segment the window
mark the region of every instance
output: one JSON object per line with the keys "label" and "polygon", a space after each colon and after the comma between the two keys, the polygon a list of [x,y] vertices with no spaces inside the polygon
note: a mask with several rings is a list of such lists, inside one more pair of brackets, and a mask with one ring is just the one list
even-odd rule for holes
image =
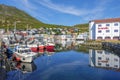
{"label": "window", "polygon": [[105,51],[105,54],[108,55],[110,55],[108,54],[110,53]]}
{"label": "window", "polygon": [[111,37],[107,36],[106,35],[105,39],[111,39]]}
{"label": "window", "polygon": [[103,25],[100,24],[97,26],[101,27]]}
{"label": "window", "polygon": [[118,67],[118,65],[114,65],[114,67]]}
{"label": "window", "polygon": [[97,53],[102,54],[103,51],[102,50],[98,50]]}
{"label": "window", "polygon": [[101,40],[103,38],[101,37],[97,37],[98,40]]}
{"label": "window", "polygon": [[101,33],[103,31],[99,30],[98,33]]}
{"label": "window", "polygon": [[98,56],[98,60],[101,60],[103,58],[99,57]]}
{"label": "window", "polygon": [[118,32],[117,28],[115,31],[114,29],[114,32]]}
{"label": "window", "polygon": [[106,30],[107,33],[111,31],[110,30]]}
{"label": "window", "polygon": [[98,63],[98,65],[101,65],[101,63]]}
{"label": "window", "polygon": [[106,58],[106,60],[109,60],[109,58]]}
{"label": "window", "polygon": [[106,64],[106,67],[109,67],[109,64]]}
{"label": "window", "polygon": [[106,24],[106,26],[110,26],[110,24]]}
{"label": "window", "polygon": [[115,40],[119,40],[119,36],[114,36],[113,39]]}
{"label": "window", "polygon": [[114,61],[118,62],[117,61],[119,60],[115,58]]}
{"label": "window", "polygon": [[114,26],[118,26],[118,23],[115,23]]}

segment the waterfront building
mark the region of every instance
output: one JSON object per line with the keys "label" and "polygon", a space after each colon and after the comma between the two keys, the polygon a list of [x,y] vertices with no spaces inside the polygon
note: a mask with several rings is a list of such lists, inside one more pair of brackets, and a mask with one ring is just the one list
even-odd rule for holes
{"label": "waterfront building", "polygon": [[88,33],[86,32],[82,33],[81,33],[77,35],[76,40],[87,40],[88,38]]}
{"label": "waterfront building", "polygon": [[120,69],[120,57],[112,53],[102,50],[91,50],[93,49],[89,50],[89,62],[90,66],[95,67],[99,67],[101,68],[112,69],[110,68],[115,69]]}
{"label": "waterfront building", "polygon": [[76,40],[84,40],[84,35],[83,34],[79,34],[78,36],[77,34]]}
{"label": "waterfront building", "polygon": [[89,22],[89,39],[94,40],[119,40],[120,38],[120,18],[112,18],[110,19],[97,20],[93,20]]}
{"label": "waterfront building", "polygon": [[59,35],[59,38],[62,40],[67,40],[66,35]]}

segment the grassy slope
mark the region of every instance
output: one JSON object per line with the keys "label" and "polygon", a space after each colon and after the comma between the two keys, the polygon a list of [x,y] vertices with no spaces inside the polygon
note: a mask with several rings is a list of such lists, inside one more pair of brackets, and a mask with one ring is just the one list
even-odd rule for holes
{"label": "grassy slope", "polygon": [[89,28],[88,29],[89,24],[87,23],[83,24],[81,24],[75,25],[73,26],[80,29],[80,32],[88,32]]}
{"label": "grassy slope", "polygon": [[[7,27],[12,28],[14,28],[14,23],[15,21],[19,21],[21,22],[17,23],[17,28],[18,28],[22,29],[20,28],[25,29],[27,28],[27,25],[32,28],[47,27],[60,27],[65,28],[65,27],[69,28],[67,27],[72,28],[69,26],[58,25],[50,24],[46,24],[40,21],[39,21],[36,19],[32,17],[23,11],[20,10],[14,7],[4,5],[0,5],[0,28],[9,28]],[[84,32],[88,31],[88,24],[81,24],[73,26],[79,28],[82,32],[86,31]]]}

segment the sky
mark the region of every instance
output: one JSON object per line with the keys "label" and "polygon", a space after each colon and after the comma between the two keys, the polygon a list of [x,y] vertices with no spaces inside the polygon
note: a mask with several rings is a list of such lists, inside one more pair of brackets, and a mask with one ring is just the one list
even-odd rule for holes
{"label": "sky", "polygon": [[52,24],[64,25],[68,26],[72,26],[78,24],[82,24],[87,23],[91,20],[101,19],[112,18],[116,18],[120,17],[120,0],[0,0],[0,4],[3,4],[16,7],[17,8],[24,11],[30,15],[41,21],[45,23]]}

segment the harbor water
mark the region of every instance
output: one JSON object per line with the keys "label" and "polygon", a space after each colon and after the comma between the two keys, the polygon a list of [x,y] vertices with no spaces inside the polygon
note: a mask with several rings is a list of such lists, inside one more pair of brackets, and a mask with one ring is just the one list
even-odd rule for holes
{"label": "harbor water", "polygon": [[34,63],[20,63],[16,66],[21,68],[18,69],[12,70],[11,70],[6,73],[6,80],[120,80],[120,56],[111,52],[102,50],[97,50],[89,49],[88,52],[84,52],[80,51],[72,50],[63,51],[51,53],[46,53],[42,54],[37,58],[32,62]]}

